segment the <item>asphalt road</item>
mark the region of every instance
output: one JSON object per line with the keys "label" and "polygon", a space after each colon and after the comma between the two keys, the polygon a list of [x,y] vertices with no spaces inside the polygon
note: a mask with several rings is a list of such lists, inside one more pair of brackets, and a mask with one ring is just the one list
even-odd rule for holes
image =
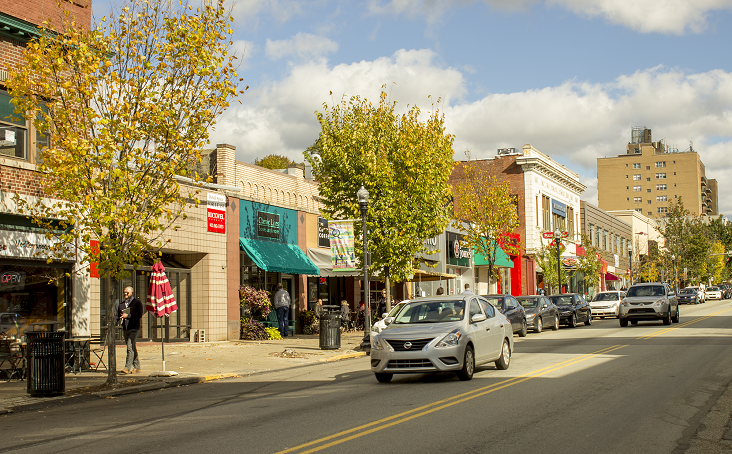
{"label": "asphalt road", "polygon": [[518,339],[509,370],[499,371],[492,366],[480,369],[471,382],[461,382],[453,375],[396,375],[390,384],[378,384],[370,371],[368,357],[265,374],[103,400],[95,398],[62,405],[54,405],[0,417],[0,452],[203,453],[250,453],[305,452],[470,453],[683,453],[703,418],[732,379],[732,301],[681,307],[681,323],[669,326],[648,322],[620,329],[617,320],[596,320],[593,325],[549,331]]}

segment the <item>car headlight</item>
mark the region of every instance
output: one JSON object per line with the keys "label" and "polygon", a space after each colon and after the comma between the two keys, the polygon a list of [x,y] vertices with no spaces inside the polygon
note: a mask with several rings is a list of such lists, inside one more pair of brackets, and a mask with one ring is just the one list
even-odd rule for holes
{"label": "car headlight", "polygon": [[462,334],[459,328],[452,331],[444,337],[436,344],[436,348],[444,348],[453,347],[457,346],[462,335]]}
{"label": "car headlight", "polygon": [[380,337],[378,336],[372,336],[371,341],[371,349],[374,350],[384,350],[384,346],[383,345]]}
{"label": "car headlight", "polygon": [[624,307],[628,307],[629,305],[629,303],[625,300],[624,299],[621,303],[621,306]]}
{"label": "car headlight", "polygon": [[381,330],[379,326],[377,325],[372,325],[371,330],[377,334],[381,332]]}
{"label": "car headlight", "polygon": [[665,300],[664,299],[661,299],[657,300],[654,304],[654,306],[662,306],[665,302]]}
{"label": "car headlight", "polygon": [[537,315],[535,314],[531,313],[533,314],[526,314],[526,318],[529,319],[531,319],[535,317]]}

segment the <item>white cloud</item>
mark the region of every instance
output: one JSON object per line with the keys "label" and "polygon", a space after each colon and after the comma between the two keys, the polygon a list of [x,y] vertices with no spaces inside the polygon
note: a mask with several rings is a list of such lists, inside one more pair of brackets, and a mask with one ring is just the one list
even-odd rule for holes
{"label": "white cloud", "polygon": [[339,45],[328,38],[307,33],[299,33],[290,39],[286,40],[274,40],[267,39],[265,51],[268,57],[273,60],[294,56],[301,59],[319,57],[337,51]]}
{"label": "white cloud", "polygon": [[376,102],[381,85],[386,84],[390,97],[403,107],[410,104],[429,110],[433,101],[442,96],[448,131],[455,134],[455,157],[462,160],[464,150],[470,150],[474,158],[493,157],[497,148],[510,147],[520,148],[528,143],[580,174],[588,189],[583,198],[596,204],[596,158],[624,154],[632,126],[644,125],[652,129],[654,141],[662,139],[683,151],[691,140],[706,166],[708,178],[717,178],[719,182],[719,203],[721,212],[732,214],[732,179],[723,177],[732,172],[732,161],[728,158],[732,143],[732,74],[719,70],[696,74],[656,67],[623,76],[609,84],[596,84],[568,81],[558,86],[507,94],[492,94],[474,102],[463,102],[467,82],[457,69],[440,67],[435,63],[436,54],[429,50],[401,50],[390,56],[375,60],[330,66],[325,60],[291,66],[290,74],[281,81],[270,81],[252,89],[241,97],[242,105],[234,102],[212,135],[214,143],[226,142],[237,146],[237,158],[247,162],[271,153],[283,154],[301,162],[302,151],[316,139],[320,129],[313,111],[322,111],[322,103],[340,102],[343,96],[360,95]]}
{"label": "white cloud", "polygon": [[256,29],[259,23],[259,17],[265,14],[271,16],[276,22],[285,23],[290,20],[293,16],[301,14],[303,10],[307,10],[309,2],[302,0],[226,0],[227,6],[232,9],[232,14],[238,27],[245,26]]}
{"label": "white cloud", "polygon": [[[592,18],[599,17],[611,23],[644,33],[682,34],[702,32],[708,28],[707,18],[716,11],[732,10],[732,0],[543,0],[479,0],[492,9],[507,11],[519,11],[526,10],[533,5],[542,3],[549,7],[556,6],[564,8],[580,16]],[[369,13],[381,15],[403,15],[410,18],[424,17],[427,24],[431,25],[436,22],[450,9],[476,2],[478,0],[393,0],[385,3],[378,0],[371,0],[367,6]]]}

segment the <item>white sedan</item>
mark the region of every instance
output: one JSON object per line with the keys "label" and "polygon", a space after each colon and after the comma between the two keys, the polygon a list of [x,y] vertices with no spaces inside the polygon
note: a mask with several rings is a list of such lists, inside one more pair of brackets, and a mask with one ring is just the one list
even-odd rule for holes
{"label": "white sedan", "polygon": [[708,287],[706,290],[706,295],[707,299],[715,299],[719,300],[723,299],[722,296],[722,292],[720,288],[715,286],[716,287]]}
{"label": "white sedan", "polygon": [[619,308],[623,298],[625,297],[625,292],[617,291],[606,291],[597,293],[590,303],[591,311],[593,317],[598,317],[603,318],[607,316],[617,318],[619,314]]}

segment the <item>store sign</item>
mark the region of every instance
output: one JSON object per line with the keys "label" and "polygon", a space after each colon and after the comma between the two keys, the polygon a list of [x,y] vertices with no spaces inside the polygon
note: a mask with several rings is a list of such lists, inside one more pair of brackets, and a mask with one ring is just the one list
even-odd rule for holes
{"label": "store sign", "polygon": [[328,222],[325,218],[319,217],[318,220],[318,247],[322,247],[329,248],[330,246],[330,235],[328,226]]}
{"label": "store sign", "polygon": [[556,214],[562,217],[567,217],[567,205],[561,202],[552,199],[551,203],[552,205],[552,213]]}
{"label": "store sign", "polygon": [[13,271],[7,271],[0,274],[0,290],[8,291],[23,290],[25,286],[26,273],[21,271],[17,272]]}
{"label": "store sign", "polygon": [[[45,234],[31,232],[0,230],[0,257],[29,258],[37,259],[41,258],[45,259],[57,255],[54,249],[60,247],[62,243],[59,239],[55,238],[48,239]],[[75,260],[75,249],[72,245],[68,245],[63,252],[64,257],[68,260]]]}
{"label": "store sign", "polygon": [[461,241],[457,239],[452,241],[451,256],[452,258],[459,259],[471,258],[473,254],[472,249],[466,241]]}
{"label": "store sign", "polygon": [[280,239],[280,230],[281,226],[280,221],[280,215],[278,214],[261,211],[257,211],[257,236],[259,237],[275,239]]}
{"label": "store sign", "polygon": [[211,193],[207,193],[207,231],[217,233],[226,233],[226,198],[223,194]]}

